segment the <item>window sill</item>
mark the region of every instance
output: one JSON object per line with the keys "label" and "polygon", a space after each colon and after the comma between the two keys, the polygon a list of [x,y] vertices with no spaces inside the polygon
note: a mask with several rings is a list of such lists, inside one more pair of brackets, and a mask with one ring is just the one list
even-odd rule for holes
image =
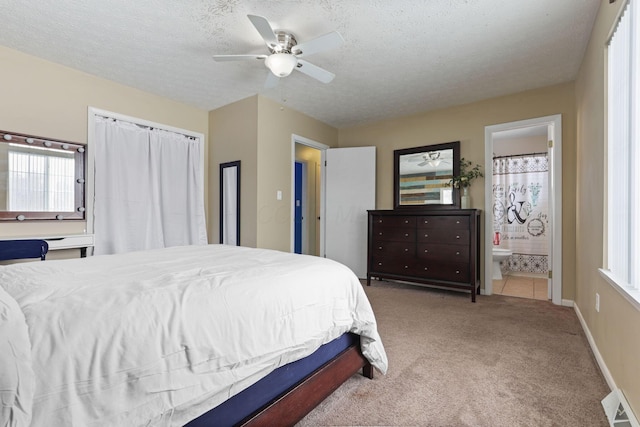
{"label": "window sill", "polygon": [[619,284],[609,271],[604,269],[599,269],[600,275],[615,289],[640,312],[640,290],[636,289],[630,289]]}

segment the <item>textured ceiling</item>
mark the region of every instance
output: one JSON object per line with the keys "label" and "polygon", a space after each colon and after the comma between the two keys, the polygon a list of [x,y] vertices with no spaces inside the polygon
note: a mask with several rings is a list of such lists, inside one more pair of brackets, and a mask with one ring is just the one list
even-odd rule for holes
{"label": "textured ceiling", "polygon": [[[271,1],[249,0],[40,0],[36,3],[20,0],[0,0],[3,19],[0,44],[39,57],[207,110],[211,110],[258,93],[336,127],[343,127],[445,107],[573,80],[579,68],[600,0],[293,0]],[[263,41],[249,20],[247,13],[267,17],[275,29],[289,29],[301,43],[336,29],[346,39],[343,47],[304,58],[310,62],[335,73],[337,77],[329,84],[323,84],[297,72],[282,80],[275,89],[264,90],[264,83],[268,72],[262,61],[213,62],[212,54],[268,53]]]}

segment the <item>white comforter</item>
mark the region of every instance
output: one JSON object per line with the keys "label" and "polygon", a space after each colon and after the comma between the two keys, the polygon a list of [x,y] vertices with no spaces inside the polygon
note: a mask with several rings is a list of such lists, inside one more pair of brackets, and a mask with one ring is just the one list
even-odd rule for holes
{"label": "white comforter", "polygon": [[357,278],[347,267],[327,259],[274,251],[216,245],[183,247],[70,260],[25,263],[0,267],[0,303],[0,426],[108,426],[177,425],[187,421],[174,415],[194,405],[213,407],[278,367],[312,353],[321,345],[348,331],[362,335],[362,352],[379,371],[386,372],[387,361],[371,307]]}

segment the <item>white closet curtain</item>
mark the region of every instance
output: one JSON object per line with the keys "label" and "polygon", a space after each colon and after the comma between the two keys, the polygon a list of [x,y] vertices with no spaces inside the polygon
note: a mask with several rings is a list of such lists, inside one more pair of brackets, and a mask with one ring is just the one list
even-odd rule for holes
{"label": "white closet curtain", "polygon": [[207,244],[204,208],[204,195],[201,169],[202,143],[190,137],[170,131],[142,126],[119,120],[96,116],[95,131],[95,174],[94,221],[95,247],[94,254],[108,254],[184,245]]}

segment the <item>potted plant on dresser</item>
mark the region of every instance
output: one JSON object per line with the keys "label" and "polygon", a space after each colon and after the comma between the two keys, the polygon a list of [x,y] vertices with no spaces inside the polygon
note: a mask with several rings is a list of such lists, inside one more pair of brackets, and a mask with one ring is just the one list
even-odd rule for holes
{"label": "potted plant on dresser", "polygon": [[449,183],[451,185],[455,188],[462,189],[461,202],[461,209],[469,209],[471,205],[470,197],[468,191],[472,181],[477,178],[484,176],[480,165],[476,164],[475,165],[470,161],[460,158],[460,172],[458,176],[453,176]]}

